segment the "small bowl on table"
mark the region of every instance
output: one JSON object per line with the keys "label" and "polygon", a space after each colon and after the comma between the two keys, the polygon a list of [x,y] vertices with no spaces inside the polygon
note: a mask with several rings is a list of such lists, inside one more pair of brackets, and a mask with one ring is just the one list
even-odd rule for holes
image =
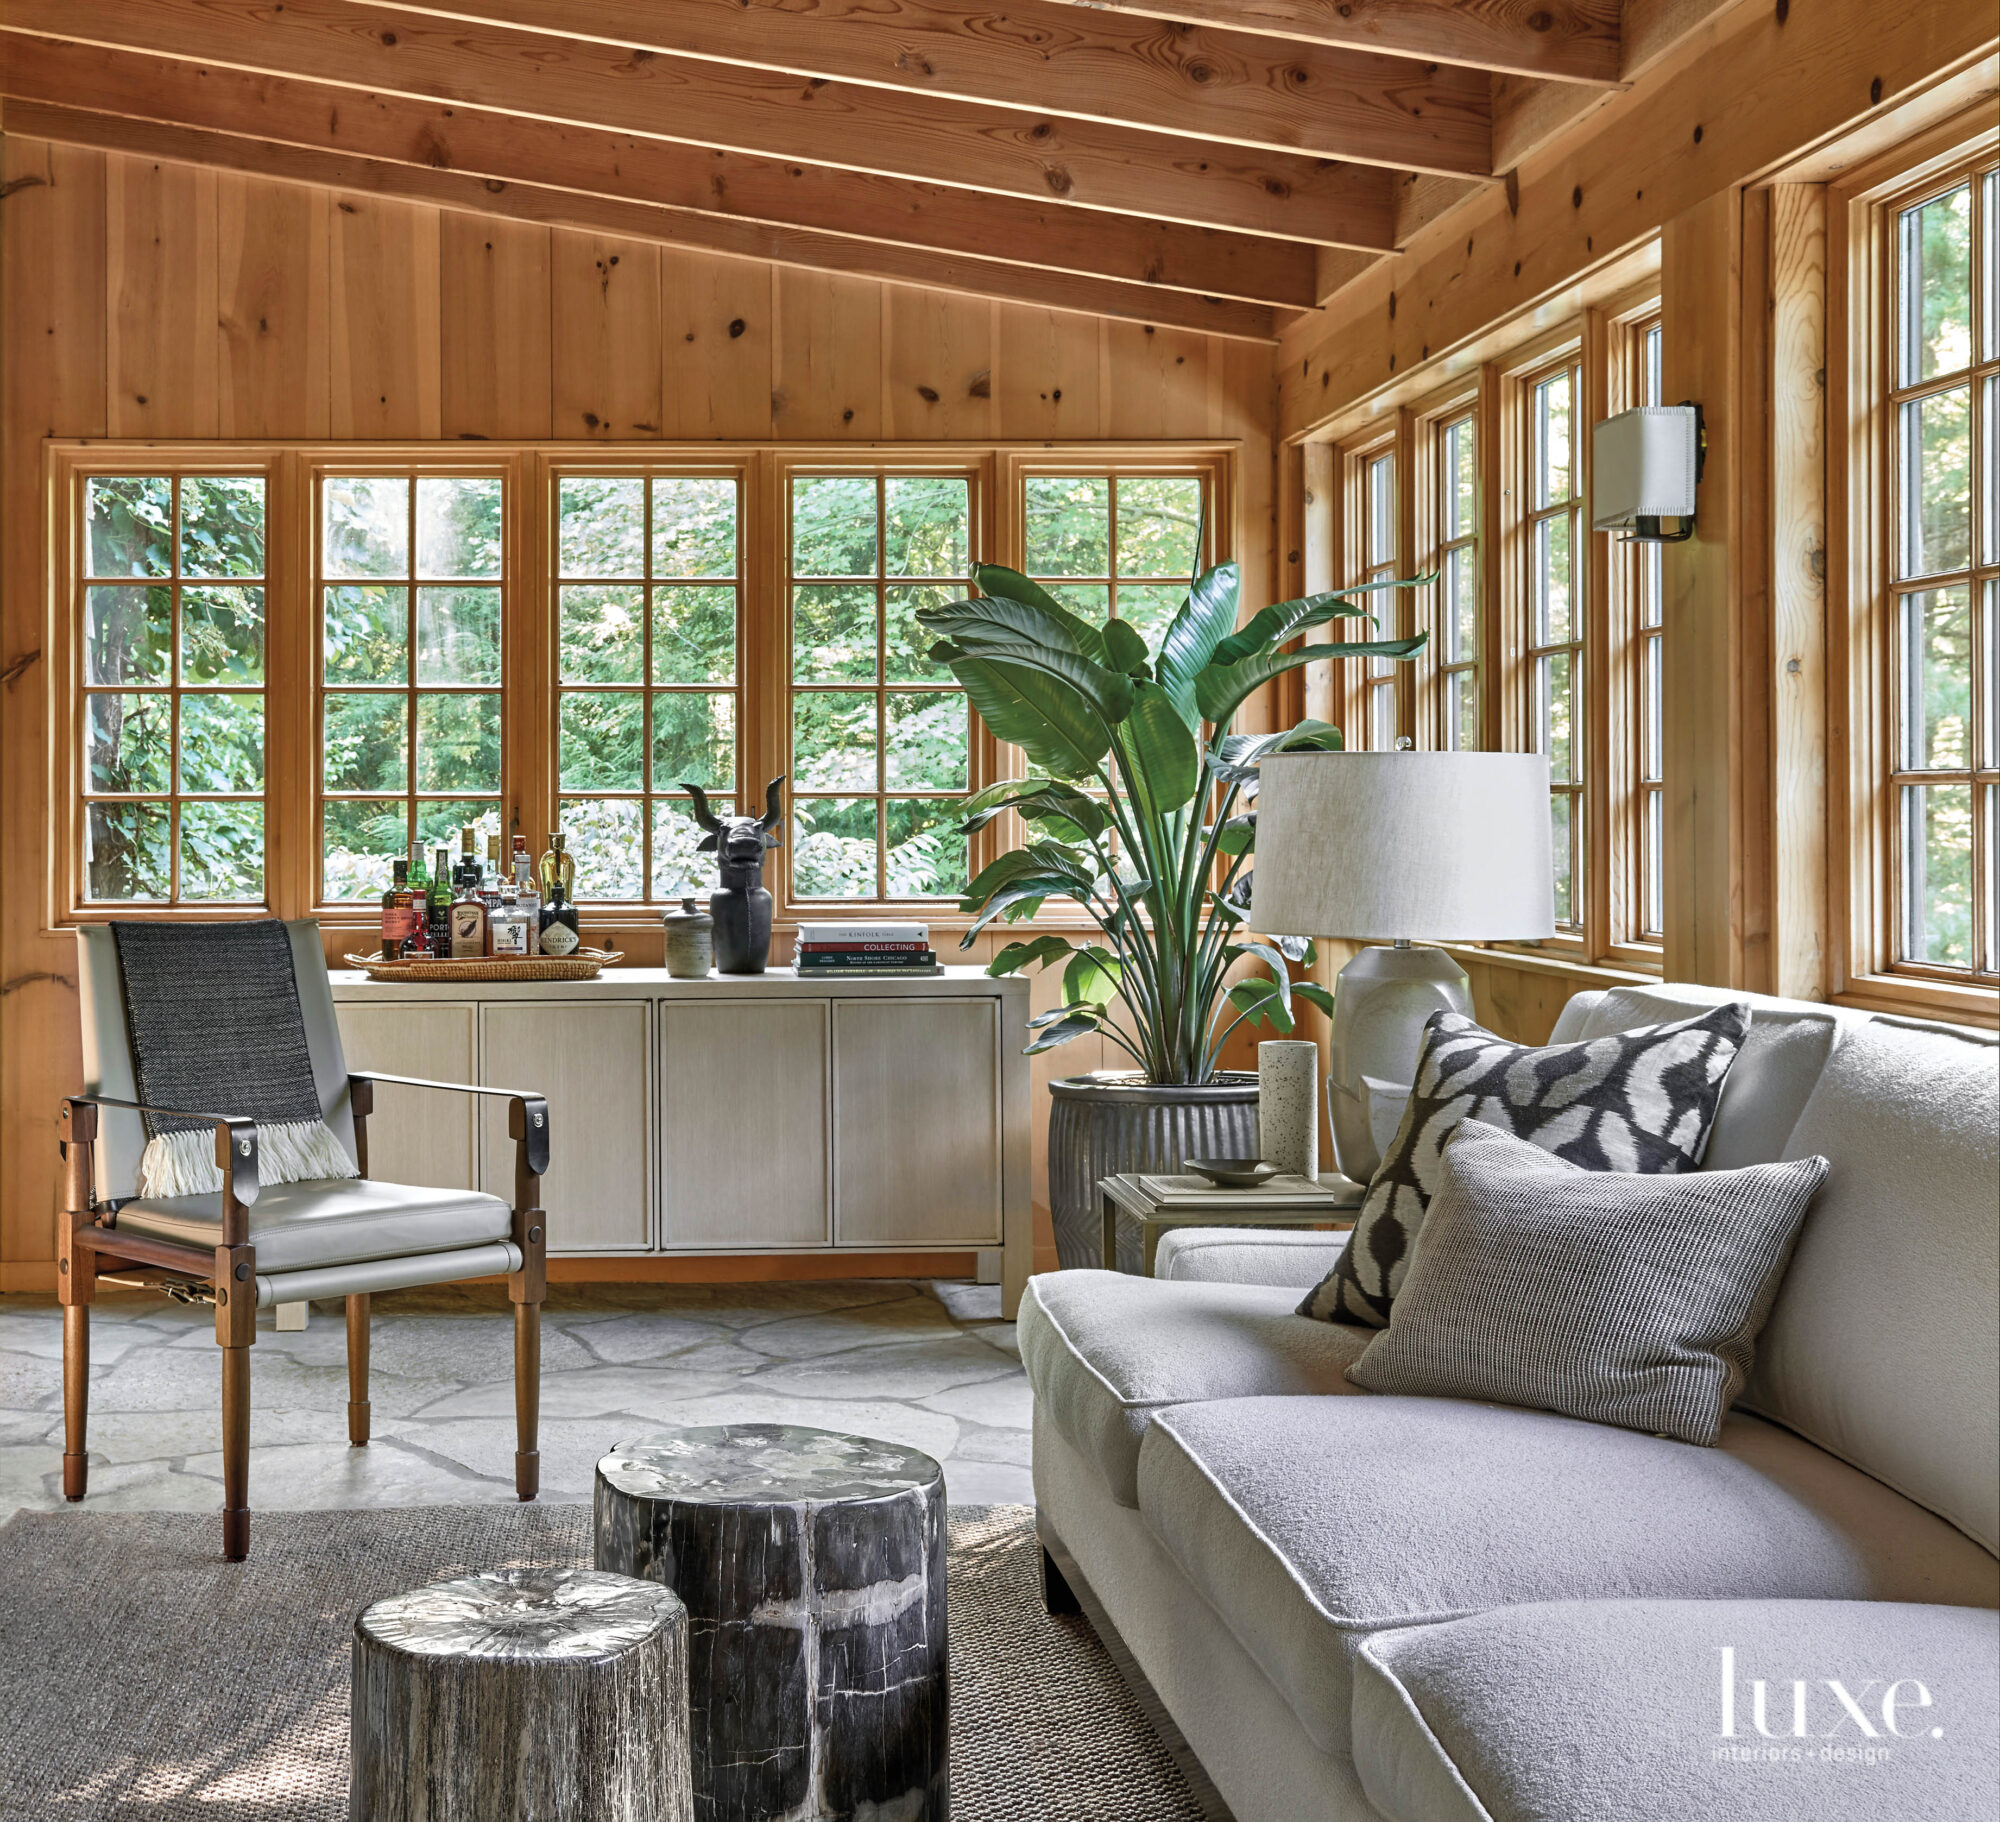
{"label": "small bowl on table", "polygon": [[1235,1189],[1258,1188],[1282,1173],[1276,1166],[1257,1158],[1207,1158],[1184,1160],[1184,1168],[1220,1188]]}

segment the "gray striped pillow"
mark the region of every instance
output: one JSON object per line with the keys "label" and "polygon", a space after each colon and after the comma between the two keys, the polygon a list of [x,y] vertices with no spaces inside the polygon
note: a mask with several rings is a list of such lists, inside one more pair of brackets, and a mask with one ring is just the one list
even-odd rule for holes
{"label": "gray striped pillow", "polygon": [[1661,1176],[1585,1170],[1483,1122],[1465,1120],[1452,1135],[1387,1328],[1346,1372],[1371,1391],[1494,1400],[1712,1446],[1745,1377],[1807,1208],[1830,1167],[1823,1157],[1724,1171]]}

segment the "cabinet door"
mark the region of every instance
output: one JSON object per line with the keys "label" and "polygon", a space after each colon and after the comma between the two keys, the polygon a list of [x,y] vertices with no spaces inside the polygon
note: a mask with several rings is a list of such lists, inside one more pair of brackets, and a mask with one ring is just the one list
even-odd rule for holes
{"label": "cabinet door", "polygon": [[[642,1001],[578,1003],[524,1001],[486,1004],[481,1011],[481,1080],[486,1084],[541,1092],[550,1106],[551,1165],[541,1181],[541,1201],[547,1215],[548,1249],[552,1254],[638,1251],[650,1248],[651,1117],[649,1005]],[[512,1199],[515,1145],[509,1135],[507,1102],[483,1100],[485,1189]]]}
{"label": "cabinet door", "polygon": [[829,1239],[827,1113],[827,1008],[824,1001],[744,1001],[663,1007],[661,1056],[663,1160],[663,1244],[669,1248],[746,1250],[826,1246]]}
{"label": "cabinet door", "polygon": [[984,998],[956,1000],[844,1000],[834,1005],[834,1105],[836,1172],[836,1243],[845,1246],[991,1246],[1001,1239],[1001,1137],[998,1003]]}
{"label": "cabinet door", "polygon": [[[476,1184],[477,1097],[384,1085],[375,1094],[375,1111],[367,1121],[370,1175],[378,1180],[444,1188],[473,1188]],[[413,1001],[406,1003],[343,1003],[335,1011],[349,1069],[471,1083],[478,1079],[475,1066],[476,1006],[470,1002]]]}

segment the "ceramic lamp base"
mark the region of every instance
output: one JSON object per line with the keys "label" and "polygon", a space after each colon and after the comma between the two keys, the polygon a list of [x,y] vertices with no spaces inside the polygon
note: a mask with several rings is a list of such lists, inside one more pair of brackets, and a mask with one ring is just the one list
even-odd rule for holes
{"label": "ceramic lamp base", "polygon": [[[1400,945],[1363,948],[1340,972],[1336,984],[1328,1100],[1335,1153],[1342,1174],[1365,1184],[1376,1171],[1387,1135],[1377,1133],[1370,1103],[1388,1100],[1400,1119],[1400,1103],[1413,1080],[1425,1023],[1438,1009],[1472,1015],[1471,985],[1463,969],[1443,949]],[[1397,1088],[1399,1095],[1371,1096],[1370,1081]]]}

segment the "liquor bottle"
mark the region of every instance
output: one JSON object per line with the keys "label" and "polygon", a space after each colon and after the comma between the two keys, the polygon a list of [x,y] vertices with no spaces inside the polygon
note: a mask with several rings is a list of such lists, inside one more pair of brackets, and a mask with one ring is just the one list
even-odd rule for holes
{"label": "liquor bottle", "polygon": [[512,884],[502,885],[499,906],[490,919],[489,930],[489,951],[494,957],[525,958],[531,953],[531,926],[522,910]]}
{"label": "liquor bottle", "polygon": [[500,838],[497,832],[486,837],[486,864],[482,874],[481,895],[487,906],[489,919],[499,908],[505,878],[502,867]]}
{"label": "liquor bottle", "polygon": [[479,885],[479,871],[476,846],[477,832],[474,825],[464,825],[461,830],[461,848],[459,865],[454,874],[454,886],[476,892]]}
{"label": "liquor bottle", "polygon": [[406,869],[411,907],[415,915],[415,927],[403,953],[410,959],[421,959],[433,952],[429,939],[427,916],[429,878],[425,868],[424,851],[421,841],[411,841]]}
{"label": "liquor bottle", "polygon": [[576,908],[568,900],[574,881],[574,860],[566,850],[560,830],[551,837],[551,848],[543,854],[541,865],[543,900],[539,920],[539,946],[541,954],[560,957],[574,953],[581,944]]}
{"label": "liquor bottle", "polygon": [[441,844],[435,851],[435,863],[430,882],[426,918],[429,953],[434,957],[447,958],[451,955],[450,908],[454,897],[449,876],[450,847]]}
{"label": "liquor bottle", "polygon": [[403,959],[418,928],[413,896],[408,883],[408,862],[398,857],[392,864],[392,885],[381,896],[381,959],[392,961]]}
{"label": "liquor bottle", "polygon": [[480,895],[476,856],[472,849],[472,831],[467,829],[458,887],[450,908],[450,953],[453,960],[482,958],[487,952],[488,911]]}
{"label": "liquor bottle", "polygon": [[512,866],[516,899],[527,925],[530,953],[534,951],[539,937],[541,901],[525,837],[516,834],[512,839]]}

